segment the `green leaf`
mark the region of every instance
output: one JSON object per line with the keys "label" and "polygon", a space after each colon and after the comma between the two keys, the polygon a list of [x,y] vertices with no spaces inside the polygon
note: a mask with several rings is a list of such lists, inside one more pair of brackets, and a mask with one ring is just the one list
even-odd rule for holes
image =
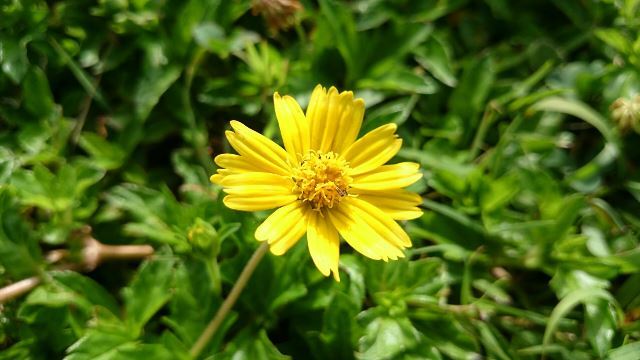
{"label": "green leaf", "polygon": [[118,331],[118,329],[109,329],[112,331],[104,331],[93,329],[87,332],[84,336],[66,350],[68,354],[63,360],[89,360],[98,359],[102,360],[121,359],[120,354],[122,350],[131,350],[140,345],[132,341],[130,337]]}
{"label": "green leaf", "polygon": [[567,0],[559,3],[554,3],[572,22],[580,28],[586,28],[590,26],[592,21],[589,7],[585,6],[585,4],[578,0]]}
{"label": "green leaf", "polygon": [[619,157],[620,153],[618,146],[613,143],[607,143],[599,153],[588,163],[579,168],[572,174],[567,179],[573,188],[579,191],[586,192],[593,192],[600,184],[601,178],[604,172],[609,169],[615,160]]}
{"label": "green leaf", "polygon": [[127,325],[131,332],[135,337],[139,334],[144,326],[166,303],[171,298],[173,285],[175,260],[167,257],[149,260],[143,264],[131,284],[127,288],[123,290],[123,296],[125,300],[125,308]]}
{"label": "green leaf", "polygon": [[[53,281],[41,285],[30,293],[20,308],[18,315],[25,321],[36,324],[41,321],[43,314],[57,312],[65,314],[71,309],[65,317],[81,323],[86,322],[97,313],[105,315],[108,311],[110,315],[119,313],[119,308],[115,300],[107,291],[94,281],[77,273],[70,271],[52,272]],[[55,329],[56,324],[50,326]]]}
{"label": "green leaf", "polygon": [[29,60],[27,56],[26,42],[4,36],[0,37],[0,62],[2,65],[2,70],[14,83],[19,84],[29,69]]}
{"label": "green leaf", "polygon": [[513,173],[507,174],[501,178],[490,181],[483,182],[484,188],[480,194],[482,210],[485,212],[491,212],[503,207],[521,191],[521,185],[515,175]]}
{"label": "green leaf", "polygon": [[392,123],[399,125],[403,124],[408,120],[420,97],[417,93],[412,95],[400,98],[396,100],[389,101],[377,106],[373,110],[369,111],[362,129],[359,133],[363,134],[385,124]]}
{"label": "green leaf", "polygon": [[228,54],[229,48],[224,29],[215,23],[210,22],[206,22],[200,24],[194,28],[193,35],[196,42],[202,47],[208,50],[221,55],[222,56],[227,56]]}
{"label": "green leaf", "polygon": [[25,220],[21,215],[21,211],[14,196],[7,189],[0,186],[0,264],[5,271],[16,280],[20,280],[37,272],[41,262],[41,252],[33,233],[30,230]]}
{"label": "green leaf", "polygon": [[361,75],[362,67],[358,60],[357,55],[359,47],[355,24],[351,14],[346,10],[342,4],[332,0],[320,0],[320,9],[324,19],[322,23],[330,30],[331,34],[327,37],[334,40],[330,43],[334,43],[345,62],[349,71],[349,76],[353,79],[358,79]]}
{"label": "green leaf", "polygon": [[595,34],[599,39],[603,41],[616,50],[623,54],[627,54],[631,53],[632,45],[630,40],[618,29],[612,28],[606,29],[596,29]]}
{"label": "green leaf", "polygon": [[168,189],[164,188],[162,192],[137,185],[125,183],[113,188],[106,196],[109,203],[114,207],[128,212],[133,215],[133,220],[125,225],[125,232],[132,236],[143,237],[163,243],[170,244],[176,247],[176,250],[183,250],[189,247],[187,235],[188,229],[198,216],[205,216],[199,212],[204,209],[188,206],[187,204],[179,203]]}
{"label": "green leaf", "polygon": [[367,324],[364,330],[364,335],[359,341],[358,347],[359,351],[356,355],[357,358],[362,360],[373,359],[392,359],[400,357],[405,352],[412,349],[418,345],[419,341],[419,333],[413,326],[407,317],[390,317],[380,316],[375,318]]}
{"label": "green leaf", "polygon": [[94,306],[101,306],[115,314],[119,314],[119,307],[116,301],[110,293],[96,282],[90,278],[73,271],[61,271],[52,273],[52,276],[55,281],[67,291],[73,294],[77,297],[83,297]]}
{"label": "green leaf", "polygon": [[31,339],[25,341],[21,341],[7,348],[3,349],[0,353],[0,360],[4,360],[25,359],[29,358],[34,355],[32,355],[34,343],[35,342]]}
{"label": "green leaf", "polygon": [[95,164],[107,170],[112,170],[121,167],[127,156],[127,153],[122,148],[122,147],[114,143],[110,142],[104,138],[94,133],[83,133],[79,141],[80,146],[88,153],[89,153],[95,162]]}
{"label": "green leaf", "polygon": [[617,302],[610,293],[600,288],[581,288],[583,289],[578,289],[566,295],[556,306],[553,310],[549,318],[549,321],[545,329],[542,346],[548,346],[551,342],[551,337],[558,327],[559,321],[573,309],[577,305],[581,303],[587,304],[599,299],[605,300],[606,302],[615,304]]}
{"label": "green leaf", "polygon": [[489,324],[477,321],[473,323],[478,328],[484,347],[487,351],[490,357],[503,360],[513,359],[514,357],[509,350],[506,340],[500,335],[499,331]]}
{"label": "green leaf", "polygon": [[485,57],[480,59],[469,61],[464,67],[461,79],[451,96],[448,103],[451,112],[459,116],[466,124],[475,124],[475,120],[480,112],[484,109],[486,100],[495,78],[495,74],[493,68],[491,58]]}
{"label": "green leaf", "polygon": [[386,90],[419,94],[434,94],[437,90],[437,85],[429,76],[417,74],[408,69],[402,68],[398,68],[393,71],[387,72],[372,79],[369,78],[358,81],[358,87],[380,90]]}
{"label": "green leaf", "polygon": [[548,111],[557,112],[573,116],[583,120],[597,129],[612,146],[617,146],[618,142],[619,142],[613,130],[614,128],[609,121],[583,102],[573,99],[558,97],[548,97],[539,101],[532,106],[532,110],[541,111]]}
{"label": "green leaf", "polygon": [[414,49],[414,53],[416,60],[424,69],[428,71],[437,79],[449,87],[455,87],[458,81],[454,73],[452,65],[453,62],[448,49],[445,46],[440,38],[432,36],[421,46]]}
{"label": "green leaf", "polygon": [[282,354],[273,344],[268,337],[264,329],[255,330],[250,328],[245,328],[227,345],[224,352],[216,355],[216,359],[251,360],[268,360],[282,360],[291,358]]}
{"label": "green leaf", "polygon": [[39,207],[43,209],[60,212],[68,210],[73,206],[78,206],[86,190],[91,186],[97,182],[104,176],[104,172],[85,161],[79,161],[72,164],[66,163],[61,166],[55,174],[45,167],[39,164],[35,165],[33,170],[21,170],[17,171],[12,178],[12,184],[19,190],[22,197],[22,202],[26,205]]}
{"label": "green leaf", "polygon": [[4,147],[0,147],[0,185],[5,184],[8,182],[14,170],[19,167],[19,160],[17,156],[9,149]]}
{"label": "green leaf", "polygon": [[109,107],[100,91],[99,91],[94,82],[86,72],[77,63],[59,43],[55,38],[49,37],[49,42],[59,57],[64,60],[65,63],[89,96],[95,99],[103,108],[108,109]]}
{"label": "green leaf", "polygon": [[162,345],[160,344],[142,344],[135,342],[130,342],[118,346],[115,352],[110,352],[113,357],[109,355],[107,356],[102,355],[100,359],[134,360],[147,358],[148,359],[171,360],[175,360],[175,355]]}
{"label": "green leaf", "polygon": [[[272,257],[262,261],[253,277],[250,281],[247,289],[241,298],[257,311],[266,311],[271,312],[286,308],[286,306],[302,298],[308,294],[308,289],[302,279],[307,268],[300,265],[306,263],[311,265],[311,260],[305,247],[300,244],[294,248],[289,250],[286,257]],[[276,277],[279,281],[273,281]],[[253,237],[249,240],[254,241]]]}
{"label": "green leaf", "polygon": [[355,303],[353,299],[346,294],[338,292],[334,296],[324,312],[322,332],[320,338],[323,344],[322,349],[325,357],[335,357],[345,359],[353,357],[353,350],[355,346],[357,325],[355,318],[360,309],[359,305]]}
{"label": "green leaf", "polygon": [[610,350],[607,354],[605,358],[607,360],[632,360],[637,359],[640,355],[640,342],[633,342],[635,343],[630,343],[614,349]]}
{"label": "green leaf", "polygon": [[23,84],[25,107],[33,114],[39,117],[46,117],[54,111],[55,104],[46,75],[39,67],[32,66],[26,74]]}
{"label": "green leaf", "polygon": [[153,109],[158,103],[160,98],[181,75],[182,69],[176,66],[171,65],[163,66],[155,66],[148,64],[143,70],[142,75],[133,90],[132,97],[134,104],[134,112],[138,121],[143,122],[146,120]]}
{"label": "green leaf", "polygon": [[[211,259],[187,259],[187,261],[178,263],[175,272],[175,282],[174,293],[168,305],[171,312],[162,319],[167,324],[185,344],[193,344],[197,339],[220,306],[222,301],[220,296],[221,286],[215,258]],[[211,348],[217,348],[229,326],[235,322],[235,316],[229,316],[220,328],[211,343]],[[203,303],[202,299],[210,299]]]}
{"label": "green leaf", "polygon": [[600,357],[605,357],[606,353],[610,350],[617,326],[617,321],[615,312],[613,311],[609,302],[605,300],[600,300],[585,304],[585,324],[589,341]]}
{"label": "green leaf", "polygon": [[[419,297],[433,297],[443,283],[439,283],[442,264],[440,260],[435,258],[425,258],[412,261],[399,260],[390,264],[371,261],[366,262],[367,268],[366,279],[367,290],[371,293],[376,294],[376,303],[388,305],[393,308],[397,305],[401,307],[404,305],[398,303],[397,298]],[[430,282],[426,283],[422,280],[429,278]]]}

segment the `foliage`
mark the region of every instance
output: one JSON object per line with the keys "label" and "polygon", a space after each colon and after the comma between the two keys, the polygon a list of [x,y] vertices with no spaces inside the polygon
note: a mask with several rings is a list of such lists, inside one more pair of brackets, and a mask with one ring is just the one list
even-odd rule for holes
{"label": "foliage", "polygon": [[[363,132],[385,123],[396,122],[405,145],[398,158],[421,162],[425,179],[414,189],[424,194],[424,217],[405,225],[415,243],[405,260],[386,263],[371,261],[342,248],[340,284],[321,276],[312,264],[304,240],[283,257],[266,256],[233,311],[206,350],[207,356],[223,359],[339,358],[376,359],[538,359],[640,359],[640,180],[638,134],[617,129],[608,109],[617,98],[631,98],[640,93],[640,0],[503,1],[415,0],[303,1],[292,28],[273,33],[262,18],[252,14],[249,0],[85,1],[6,0],[0,4],[0,286],[37,274],[44,282],[26,296],[1,306],[0,359],[134,359],[143,358],[188,359],[188,352],[257,245],[252,233],[266,214],[237,213],[223,207],[220,190],[207,181],[215,166],[210,156],[230,150],[223,137],[228,120],[240,119],[273,138],[276,127],[271,97],[276,90],[305,102],[316,83],[353,90],[368,103]],[[91,225],[95,237],[108,244],[148,243],[154,246],[157,254],[141,264],[125,262],[108,263],[87,274],[53,269],[43,254],[54,248],[78,248],[72,232],[82,225]]]}

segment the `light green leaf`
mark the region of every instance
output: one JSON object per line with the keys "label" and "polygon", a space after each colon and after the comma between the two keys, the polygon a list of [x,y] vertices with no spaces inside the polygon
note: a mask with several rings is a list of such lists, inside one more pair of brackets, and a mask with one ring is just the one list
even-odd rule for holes
{"label": "light green leaf", "polygon": [[55,105],[49,84],[45,73],[38,67],[32,66],[28,72],[27,72],[23,82],[25,107],[33,114],[40,117],[46,117],[52,113]]}
{"label": "light green leaf", "polygon": [[595,300],[601,299],[613,304],[617,302],[610,293],[605,290],[598,288],[581,288],[583,289],[578,289],[566,295],[556,306],[553,310],[549,318],[549,321],[545,329],[542,346],[548,346],[552,340],[552,336],[556,330],[561,319],[571,311],[576,306],[581,303],[586,304],[590,303]]}
{"label": "light green leaf", "polygon": [[415,48],[414,53],[416,57],[416,61],[428,71],[437,79],[449,87],[455,87],[458,81],[454,73],[452,66],[453,61],[452,60],[448,50],[444,45],[442,40],[438,37],[432,36],[420,47]]}
{"label": "light green leaf", "polygon": [[167,257],[162,258],[153,259],[143,264],[130,286],[123,290],[123,296],[125,300],[126,321],[132,335],[137,337],[144,326],[165,304],[172,296],[173,277],[175,260]]}

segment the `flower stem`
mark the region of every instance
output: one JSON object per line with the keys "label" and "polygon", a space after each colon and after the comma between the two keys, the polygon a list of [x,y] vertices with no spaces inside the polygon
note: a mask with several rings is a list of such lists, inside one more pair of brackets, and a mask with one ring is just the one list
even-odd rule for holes
{"label": "flower stem", "polygon": [[485,137],[489,128],[493,123],[496,117],[496,112],[493,106],[493,104],[489,104],[486,109],[483,116],[479,127],[473,140],[471,148],[469,152],[469,159],[472,160],[476,158],[478,154],[483,143]]}
{"label": "flower stem", "polygon": [[40,283],[40,278],[35,276],[25,279],[19,281],[4,287],[0,291],[0,304],[3,304],[26,293],[30,291]]}
{"label": "flower stem", "polygon": [[[80,230],[80,236],[84,236],[84,245],[82,250],[80,259],[75,262],[69,262],[70,252],[65,249],[58,249],[48,252],[45,257],[48,263],[53,265],[51,271],[57,271],[71,270],[74,271],[91,271],[98,267],[102,262],[110,260],[133,260],[146,258],[154,254],[154,248],[148,245],[106,245],[101,243],[90,235],[90,227],[86,227]],[[3,304],[27,293],[32,290],[42,282],[42,276],[34,276],[16,282],[7,286],[0,288],[0,304]]]}
{"label": "flower stem", "polygon": [[246,285],[252,274],[268,249],[268,245],[265,241],[261,246],[257,248],[243,269],[239,277],[230,292],[213,318],[209,323],[198,339],[194,344],[190,350],[190,354],[193,359],[197,358],[214,335],[233,306]]}

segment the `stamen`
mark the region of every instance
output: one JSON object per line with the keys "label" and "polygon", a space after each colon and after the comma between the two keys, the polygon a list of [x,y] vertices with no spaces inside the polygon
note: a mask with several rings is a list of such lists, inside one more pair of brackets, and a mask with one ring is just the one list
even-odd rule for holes
{"label": "stamen", "polygon": [[292,178],[295,184],[293,191],[299,193],[299,199],[309,203],[313,209],[319,211],[324,207],[331,208],[338,204],[343,197],[348,196],[349,186],[353,179],[347,175],[349,168],[349,164],[345,160],[340,158],[337,154],[330,152],[325,153],[317,151],[310,151],[302,160],[297,168],[294,169]]}

